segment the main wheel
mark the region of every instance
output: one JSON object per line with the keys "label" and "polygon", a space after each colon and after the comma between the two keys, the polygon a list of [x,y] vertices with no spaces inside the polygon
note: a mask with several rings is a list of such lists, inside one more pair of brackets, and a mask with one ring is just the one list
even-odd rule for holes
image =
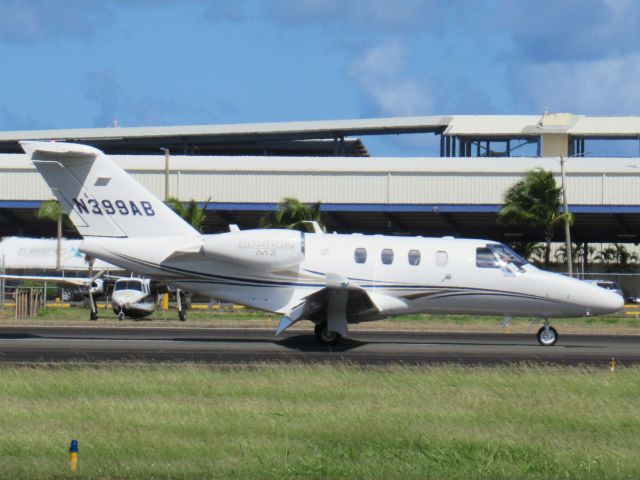
{"label": "main wheel", "polygon": [[60,292],[61,300],[66,303],[66,302],[70,302],[73,298],[73,291],[70,289],[66,288],[62,288]]}
{"label": "main wheel", "polygon": [[118,314],[118,320],[120,321],[124,320],[125,316],[124,312],[121,310]]}
{"label": "main wheel", "polygon": [[182,321],[186,321],[186,309],[182,308],[184,309],[178,311],[179,316],[179,320]]}
{"label": "main wheel", "polygon": [[98,320],[98,313],[94,311],[91,311],[90,314],[90,320],[94,321]]}
{"label": "main wheel", "polygon": [[332,346],[338,344],[341,340],[342,337],[339,333],[328,330],[328,326],[326,322],[316,324],[314,330],[317,342],[322,345]]}
{"label": "main wheel", "polygon": [[538,330],[537,335],[537,339],[540,345],[545,346],[552,346],[557,342],[558,338],[558,334],[555,328],[551,326],[548,327],[548,331],[544,326]]}

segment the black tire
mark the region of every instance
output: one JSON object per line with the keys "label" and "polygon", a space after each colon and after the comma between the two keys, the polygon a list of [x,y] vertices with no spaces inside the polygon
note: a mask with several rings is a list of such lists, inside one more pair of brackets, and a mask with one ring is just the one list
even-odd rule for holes
{"label": "black tire", "polygon": [[118,320],[121,321],[125,319],[125,315],[123,311],[120,311],[118,314]]}
{"label": "black tire", "polygon": [[91,321],[95,321],[98,320],[98,314],[97,312],[91,311],[90,314],[90,319]]}
{"label": "black tire", "polygon": [[545,328],[543,325],[538,331],[536,336],[537,336],[538,343],[542,346],[553,346],[557,342],[559,337],[557,332],[555,328],[549,325],[549,334],[547,337],[545,334]]}
{"label": "black tire", "polygon": [[179,315],[179,320],[182,321],[186,321],[186,309],[182,308],[184,309],[178,311]]}
{"label": "black tire", "polygon": [[323,322],[316,325],[314,329],[315,335],[317,342],[321,345],[328,346],[332,346],[336,345],[341,341],[342,337],[339,333],[329,331],[328,326],[326,322]]}

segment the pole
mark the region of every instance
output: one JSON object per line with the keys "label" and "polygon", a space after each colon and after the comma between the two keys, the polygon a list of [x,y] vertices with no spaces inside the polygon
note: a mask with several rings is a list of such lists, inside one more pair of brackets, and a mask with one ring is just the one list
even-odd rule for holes
{"label": "pole", "polygon": [[166,201],[169,197],[169,168],[170,150],[167,148],[161,148],[160,151],[161,149],[164,153],[165,157],[165,169],[164,173],[165,175],[165,181],[164,200]]}
{"label": "pole", "polygon": [[57,221],[56,254],[56,271],[61,271],[61,249],[62,227],[62,215],[59,215]]}
{"label": "pole", "polygon": [[[567,271],[570,276],[572,276],[572,254],[571,241],[569,220],[565,218],[565,237],[566,243],[567,265]],[[565,163],[566,159],[561,156],[560,161],[562,181],[562,186],[564,209],[564,213],[569,213],[568,204],[567,190],[567,186],[565,168]]]}
{"label": "pole", "polygon": [[[0,309],[3,310],[5,309],[5,279],[1,277],[0,282]],[[2,270],[1,268],[2,275],[5,275],[5,254],[3,254],[2,257]]]}

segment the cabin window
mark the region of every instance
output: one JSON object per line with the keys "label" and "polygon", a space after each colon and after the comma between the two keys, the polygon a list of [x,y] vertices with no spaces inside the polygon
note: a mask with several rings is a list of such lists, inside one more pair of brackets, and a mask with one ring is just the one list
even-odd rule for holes
{"label": "cabin window", "polygon": [[138,291],[143,292],[142,282],[138,280],[124,280],[122,281],[117,281],[114,286],[114,290],[118,291],[121,290],[134,290]]}
{"label": "cabin window", "polygon": [[408,255],[408,261],[409,265],[416,266],[420,264],[421,256],[421,254],[419,250],[411,249],[413,250],[409,250]]}
{"label": "cabin window", "polygon": [[520,269],[528,263],[525,259],[511,249],[505,245],[501,244],[488,244],[487,247],[491,249],[498,257],[502,262],[507,263],[511,263]]}
{"label": "cabin window", "polygon": [[356,248],[354,254],[355,262],[358,263],[362,264],[366,262],[367,256],[367,252],[365,248]]}
{"label": "cabin window", "polygon": [[381,253],[381,260],[383,264],[388,265],[392,264],[393,262],[394,257],[394,253],[392,249],[383,249]]}
{"label": "cabin window", "polygon": [[497,260],[492,250],[486,247],[476,248],[476,266],[479,268],[499,268]]}
{"label": "cabin window", "polygon": [[445,251],[437,251],[435,255],[435,262],[438,267],[442,267],[447,266],[448,262],[448,253]]}

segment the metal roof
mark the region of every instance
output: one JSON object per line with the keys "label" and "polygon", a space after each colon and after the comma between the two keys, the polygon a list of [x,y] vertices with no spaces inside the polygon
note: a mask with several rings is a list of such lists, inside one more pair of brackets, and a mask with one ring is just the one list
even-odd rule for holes
{"label": "metal roof", "polygon": [[524,115],[511,115],[507,116],[489,115],[478,115],[476,116],[453,116],[447,128],[444,133],[451,136],[463,135],[492,136],[500,137],[509,136],[511,137],[520,135],[527,136],[532,136],[539,135],[542,133],[535,127],[540,120],[540,116]]}
{"label": "metal roof", "polygon": [[447,136],[493,139],[520,138],[532,138],[547,134],[561,133],[583,138],[627,138],[640,137],[640,116],[618,117],[597,117],[565,113],[539,115],[471,115],[425,116],[339,120],[179,126],[127,127],[0,132],[0,152],[11,153],[20,151],[17,142],[21,140],[63,140],[90,144],[111,153],[152,153],[163,147],[170,148],[172,153],[182,153],[194,155],[240,155],[244,154],[271,155],[368,155],[367,150],[359,139],[348,138],[353,136],[419,133],[435,133]]}
{"label": "metal roof", "polygon": [[[591,116],[568,114],[544,114],[540,115],[459,115],[402,117],[288,122],[137,127],[84,128],[52,130],[29,130],[0,132],[0,143],[13,142],[29,139],[49,139],[92,142],[99,141],[114,143],[126,141],[155,139],[159,141],[172,138],[190,142],[198,139],[217,142],[233,140],[251,141],[256,139],[273,140],[330,139],[349,136],[432,132],[450,135],[505,136],[525,136],[538,135],[547,131],[547,127],[567,127],[562,130],[572,135],[585,135],[592,136],[605,135],[640,136],[640,116]],[[564,121],[566,117],[572,121],[554,125],[552,121],[560,119]]]}
{"label": "metal roof", "polygon": [[274,139],[309,139],[332,138],[339,136],[345,136],[434,131],[442,130],[448,123],[449,117],[435,116],[424,116],[420,117],[404,117],[346,120],[340,120],[238,124],[140,127],[124,127],[52,130],[33,130],[0,132],[0,142],[27,140],[50,139],[74,141],[110,140],[115,141],[137,138],[190,137],[215,137],[219,139],[248,139],[256,137]]}
{"label": "metal roof", "polygon": [[553,113],[540,115],[488,115],[466,116],[451,116],[451,121],[443,134],[451,136],[501,137],[532,137],[545,134],[562,133],[578,137],[597,138],[615,138],[640,137],[640,116],[594,116],[576,115],[568,113]]}
{"label": "metal roof", "polygon": [[569,134],[577,136],[594,137],[636,137],[640,136],[640,117],[594,117],[582,116],[568,132]]}

